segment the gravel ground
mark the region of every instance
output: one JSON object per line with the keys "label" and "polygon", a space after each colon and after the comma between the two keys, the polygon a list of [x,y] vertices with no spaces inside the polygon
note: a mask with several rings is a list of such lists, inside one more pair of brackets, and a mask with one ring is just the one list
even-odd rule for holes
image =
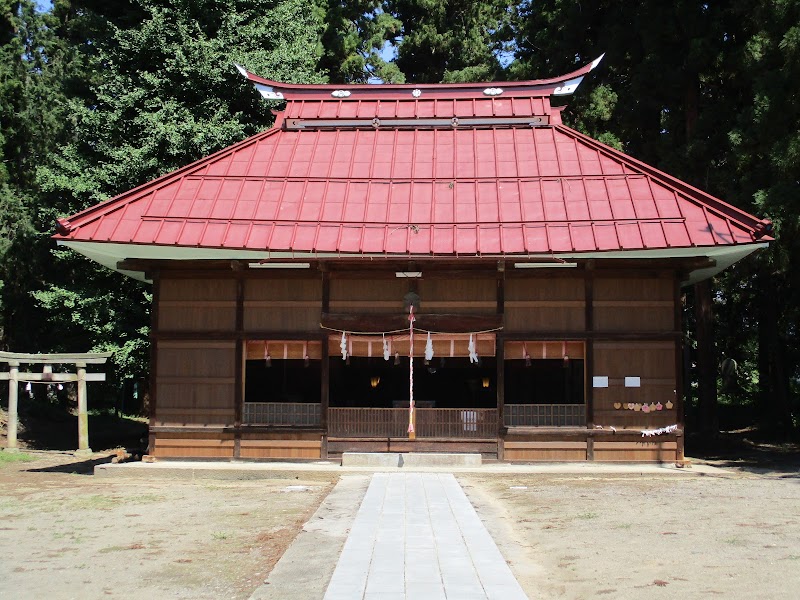
{"label": "gravel ground", "polygon": [[800,598],[800,473],[796,471],[763,475],[732,471],[724,477],[673,476],[485,476],[459,475],[459,479],[530,598],[563,599],[607,598],[620,599],[658,598],[793,599]]}
{"label": "gravel ground", "polygon": [[4,549],[0,565],[0,598],[19,599],[117,598],[136,599],[185,598],[190,599],[247,598],[261,583],[338,478],[332,473],[302,473],[297,478],[251,481],[178,481],[106,480],[83,474],[92,463],[77,463],[71,455],[55,453],[34,453],[35,462],[0,462],[0,548]]}
{"label": "gravel ground", "polygon": [[[795,599],[800,589],[800,473],[795,466],[727,470],[701,476],[698,469],[660,474],[602,473],[602,468],[580,473],[464,473],[456,475],[531,599],[584,599],[699,598]],[[90,476],[93,461],[79,463],[67,453],[33,453],[33,463],[0,462],[0,599],[45,598],[247,598],[258,587],[339,478],[339,470],[277,472],[273,479],[243,481],[103,478]],[[295,565],[321,577],[335,565],[336,556],[318,556],[306,548]],[[314,584],[305,595],[297,588],[286,598],[312,599],[325,587]],[[347,503],[357,505],[361,497],[357,494]],[[308,540],[319,534],[311,527]]]}

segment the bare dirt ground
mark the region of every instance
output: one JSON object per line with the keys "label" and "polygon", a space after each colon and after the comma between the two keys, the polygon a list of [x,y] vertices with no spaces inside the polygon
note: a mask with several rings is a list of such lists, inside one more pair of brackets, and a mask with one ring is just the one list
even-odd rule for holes
{"label": "bare dirt ground", "polygon": [[129,599],[178,598],[204,599],[247,598],[262,581],[331,488],[337,476],[331,473],[305,473],[294,479],[247,481],[108,480],[91,477],[92,461],[81,463],[67,453],[32,453],[34,462],[0,462],[0,598],[14,599],[123,598]]}
{"label": "bare dirt ground", "polygon": [[709,598],[790,599],[800,598],[800,473],[790,465],[785,470],[774,469],[765,474],[734,470],[724,477],[670,476],[545,476],[539,475],[459,476],[460,481],[530,598],[559,599],[609,598],[618,599],[662,598],[705,599]]}

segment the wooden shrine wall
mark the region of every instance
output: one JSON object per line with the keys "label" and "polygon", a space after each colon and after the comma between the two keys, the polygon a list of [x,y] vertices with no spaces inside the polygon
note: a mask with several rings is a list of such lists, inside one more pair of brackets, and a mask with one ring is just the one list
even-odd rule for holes
{"label": "wooden shrine wall", "polygon": [[283,279],[259,277],[237,279],[233,274],[217,278],[204,276],[192,277],[179,274],[173,277],[163,276],[158,283],[155,337],[155,358],[156,408],[151,421],[151,453],[158,457],[231,458],[320,458],[321,434],[313,432],[275,433],[240,426],[237,405],[243,401],[242,388],[246,338],[250,335],[275,339],[286,333],[290,338],[298,332],[318,333],[321,302],[321,277]]}
{"label": "wooden shrine wall", "polygon": [[[328,313],[394,315],[403,310],[403,298],[411,289],[420,295],[422,313],[486,315],[502,314],[504,329],[497,334],[498,342],[567,340],[586,344],[587,428],[511,428],[500,442],[500,454],[507,460],[672,460],[682,457],[682,439],[672,434],[642,441],[639,430],[682,425],[678,365],[680,329],[676,281],[673,271],[643,273],[574,269],[545,269],[541,271],[437,273],[423,269],[423,279],[396,278],[392,272],[333,271],[328,279]],[[227,272],[218,275],[169,272],[161,275],[157,288],[154,333],[156,408],[151,423],[151,452],[160,457],[245,458],[319,458],[323,453],[323,431],[285,431],[241,425],[246,340],[324,340],[330,333],[319,328],[325,293],[322,272],[311,270],[303,273]],[[608,377],[608,387],[592,387],[593,376]],[[625,387],[625,377],[639,377],[639,387]],[[661,409],[644,412],[644,404]],[[628,410],[628,404],[639,405],[639,410]]]}
{"label": "wooden shrine wall", "polygon": [[260,331],[277,332],[318,332],[320,319],[322,287],[321,277],[314,278],[280,279],[276,278],[262,279],[245,279],[244,284],[244,330],[250,332]]}
{"label": "wooden shrine wall", "polygon": [[[600,269],[592,274],[589,285],[584,277],[567,276],[530,279],[512,279],[506,281],[505,333],[518,336],[529,331],[528,339],[536,339],[538,330],[545,337],[548,331],[560,335],[574,333],[577,339],[585,339],[587,346],[586,382],[588,429],[575,431],[552,429],[510,429],[504,440],[504,459],[509,460],[532,461],[566,460],[629,461],[673,461],[682,458],[682,441],[674,434],[648,438],[641,438],[641,429],[656,429],[676,424],[682,427],[681,407],[677,391],[680,385],[677,368],[681,324],[675,304],[678,300],[675,276],[670,272],[639,276],[629,275],[606,275]],[[607,387],[594,387],[594,377],[607,378]],[[638,388],[631,379],[626,387],[626,378],[638,378]]]}
{"label": "wooden shrine wall", "polygon": [[582,333],[585,329],[585,284],[582,276],[566,277],[543,277],[530,275],[530,277],[516,277],[507,279],[505,283],[505,332],[509,333],[529,331],[534,332],[569,332]]}
{"label": "wooden shrine wall", "polygon": [[404,279],[384,277],[380,278],[373,275],[367,275],[363,278],[332,278],[330,282],[330,290],[329,311],[333,313],[354,314],[401,314],[404,310],[403,297],[409,290],[409,280]]}

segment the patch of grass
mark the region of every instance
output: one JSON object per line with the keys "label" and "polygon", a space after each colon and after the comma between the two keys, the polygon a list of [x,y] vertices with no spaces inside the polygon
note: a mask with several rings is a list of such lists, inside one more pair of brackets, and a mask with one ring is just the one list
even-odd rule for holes
{"label": "patch of grass", "polygon": [[91,495],[73,500],[72,504],[73,508],[78,509],[89,510],[93,509],[106,510],[118,505],[120,503],[118,499],[107,496],[99,495]]}
{"label": "patch of grass", "polygon": [[225,532],[213,532],[212,534],[212,538],[216,540],[224,540],[229,538],[230,536],[231,535]]}
{"label": "patch of grass", "polygon": [[107,553],[123,551],[130,549],[128,546],[112,546],[104,548],[103,548],[97,551],[102,554]]}
{"label": "patch of grass", "polygon": [[586,520],[594,519],[600,516],[599,515],[599,514],[594,512],[589,512],[585,513],[580,513],[576,515],[575,519]]}
{"label": "patch of grass", "polygon": [[22,462],[28,462],[35,461],[36,457],[26,453],[22,452],[17,452],[17,453],[5,451],[0,451],[0,465],[7,464]]}
{"label": "patch of grass", "polygon": [[732,545],[743,545],[744,541],[740,538],[734,537],[730,537],[732,538],[727,538],[723,540],[724,543]]}
{"label": "patch of grass", "polygon": [[5,498],[0,500],[0,511],[7,510],[14,508],[20,508],[20,502],[16,500],[12,499]]}
{"label": "patch of grass", "polygon": [[152,503],[166,500],[166,497],[162,495],[152,494],[141,494],[131,499],[131,502],[138,504]]}

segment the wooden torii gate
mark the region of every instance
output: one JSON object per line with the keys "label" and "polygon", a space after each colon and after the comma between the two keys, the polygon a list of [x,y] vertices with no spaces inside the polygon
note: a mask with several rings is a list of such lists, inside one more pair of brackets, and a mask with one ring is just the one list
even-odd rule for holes
{"label": "wooden torii gate", "polygon": [[[105,373],[86,373],[87,364],[104,364],[113,353],[28,354],[5,352],[0,352],[0,363],[7,363],[10,369],[6,372],[0,372],[0,380],[9,380],[8,433],[8,443],[6,451],[17,452],[18,402],[18,383],[23,382],[51,384],[52,383],[77,382],[78,415],[78,455],[88,455],[92,452],[88,442],[88,422],[86,381],[105,381]],[[42,373],[19,372],[20,364],[43,364]],[[52,364],[75,365],[76,373],[52,372]]]}

